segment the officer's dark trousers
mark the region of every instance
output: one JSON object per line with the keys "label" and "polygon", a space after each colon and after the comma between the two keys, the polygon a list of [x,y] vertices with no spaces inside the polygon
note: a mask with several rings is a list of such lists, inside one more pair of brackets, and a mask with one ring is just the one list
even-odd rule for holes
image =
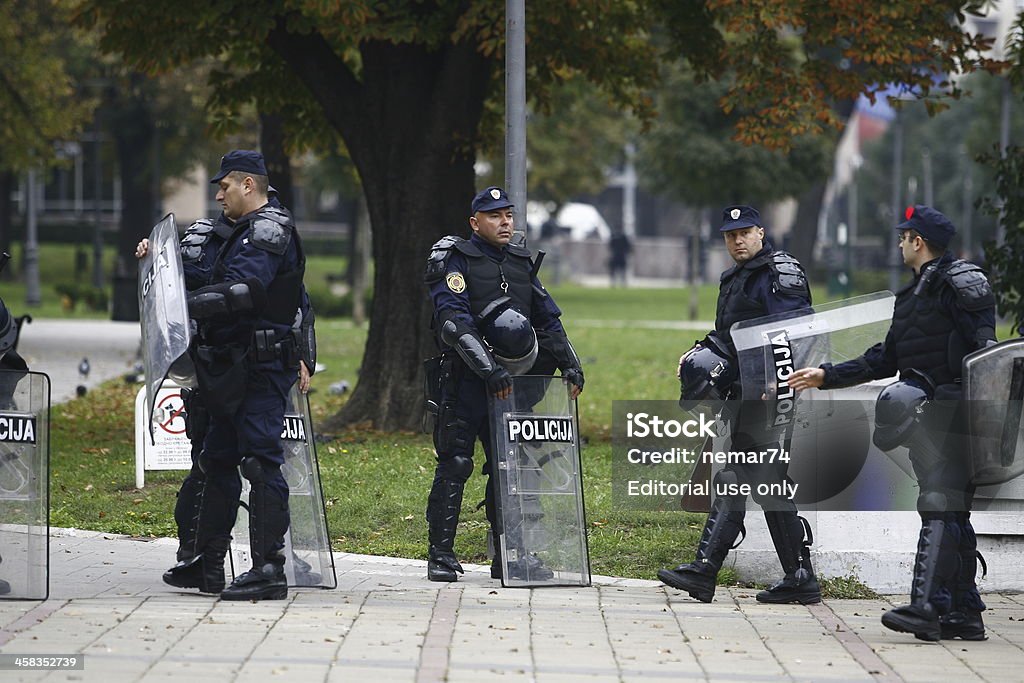
{"label": "officer's dark trousers", "polygon": [[[234,415],[227,417],[211,414],[210,426],[203,445],[204,451],[202,457],[207,476],[236,500],[241,496],[241,482],[237,468],[244,458],[255,457],[262,466],[267,487],[287,508],[288,486],[281,472],[285,456],[280,442],[288,393],[296,380],[296,371],[284,369],[279,361],[275,364],[254,364],[248,375],[245,398]],[[284,545],[282,540],[274,543],[277,551]],[[224,520],[230,530],[235,520]]]}
{"label": "officer's dark trousers", "polygon": [[[489,466],[492,449],[486,384],[456,360],[451,374],[442,385],[442,403],[433,435],[437,461],[434,480],[427,508],[427,520],[431,527],[431,543],[437,545],[443,533],[442,545],[449,545],[454,536],[454,528],[450,529],[451,541],[447,536],[447,530],[437,528],[445,505],[444,497],[454,488],[458,490],[457,499],[449,495],[452,504],[461,505],[461,488],[473,472],[472,459],[477,438],[483,445],[486,461],[484,472],[490,476]],[[491,486],[489,481],[485,495],[486,511],[492,530],[498,530],[497,515]],[[455,523],[459,510],[454,510]]]}
{"label": "officer's dark trousers", "polygon": [[910,446],[910,457],[920,489],[917,508],[924,525],[934,519],[943,521],[943,541],[937,548],[935,586],[928,600],[940,614],[956,611],[983,611],[985,607],[976,585],[978,561],[976,533],[969,519],[976,488],[969,483],[967,464],[969,448],[964,423],[963,406],[946,400],[931,403],[922,428],[933,438],[928,448],[917,444]]}

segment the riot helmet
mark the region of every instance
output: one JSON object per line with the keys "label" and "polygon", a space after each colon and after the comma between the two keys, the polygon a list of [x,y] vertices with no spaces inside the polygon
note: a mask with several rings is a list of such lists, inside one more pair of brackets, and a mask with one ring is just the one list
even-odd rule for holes
{"label": "riot helmet", "polygon": [[684,410],[690,410],[703,401],[716,401],[725,400],[730,386],[737,379],[737,371],[732,355],[724,345],[712,337],[708,337],[685,354],[680,365],[679,374],[681,392],[679,404]]}
{"label": "riot helmet", "polygon": [[500,364],[512,375],[522,375],[529,371],[536,361],[539,349],[536,333],[530,321],[513,303],[510,297],[504,296],[494,300],[483,309],[476,320],[481,334],[490,347],[495,360]]}
{"label": "riot helmet", "polygon": [[874,445],[884,451],[889,451],[908,443],[916,430],[924,405],[934,397],[934,384],[926,374],[912,369],[903,373],[900,380],[884,388],[878,396],[875,406],[875,428],[872,438]]}

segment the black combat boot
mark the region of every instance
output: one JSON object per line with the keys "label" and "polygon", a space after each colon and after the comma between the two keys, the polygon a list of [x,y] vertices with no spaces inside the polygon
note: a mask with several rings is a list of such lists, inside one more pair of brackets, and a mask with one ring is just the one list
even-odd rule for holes
{"label": "black combat boot", "polygon": [[810,546],[813,541],[809,525],[804,518],[800,517],[793,511],[770,511],[765,511],[766,522],[785,575],[782,579],[766,590],[759,592],[756,596],[757,602],[776,604],[798,603],[803,604],[812,604],[821,602],[820,587],[816,579],[810,559]]}
{"label": "black combat boot", "polygon": [[225,587],[224,562],[230,543],[230,532],[237,515],[238,501],[229,499],[216,483],[205,477],[189,474],[182,486],[175,506],[175,518],[178,523],[179,537],[178,562],[163,574],[163,581],[169,585],[180,588],[196,588],[205,593],[220,593]]}
{"label": "black combat boot", "polygon": [[982,577],[987,576],[987,565],[982,555],[978,551],[976,534],[970,522],[970,512],[958,514],[957,522],[961,528],[958,548],[959,562],[953,593],[952,607],[948,614],[940,616],[941,639],[960,639],[970,641],[981,641],[987,639],[982,614],[986,607],[977,589],[976,578],[979,562],[983,571]]}
{"label": "black combat boot", "polygon": [[957,610],[941,616],[939,620],[941,639],[948,640],[959,638],[966,641],[983,641],[987,639],[981,611],[975,610],[961,611]]}
{"label": "black combat boot", "polygon": [[250,545],[253,563],[253,567],[237,577],[220,595],[223,600],[248,601],[283,599],[287,597],[288,585],[284,569],[285,558],[281,551],[284,545],[284,535],[288,529],[290,519],[287,501],[279,492],[267,485],[263,467],[255,457],[242,460],[242,472],[250,482],[249,514]]}
{"label": "black combat boot", "polygon": [[674,588],[685,591],[693,598],[706,603],[711,603],[715,592],[717,575],[723,564],[729,551],[738,545],[735,541],[744,533],[743,520],[743,500],[722,496],[715,498],[706,521],[694,562],[682,564],[673,569],[662,569],[658,571],[658,578],[664,583]]}
{"label": "black combat boot", "polygon": [[[554,572],[548,567],[543,562],[535,553],[531,553],[524,550],[516,550],[516,559],[509,562],[509,573],[507,579],[519,581],[547,581],[554,578]],[[499,542],[495,542],[494,553],[491,564],[490,573],[492,579],[502,579],[504,575],[504,565]]]}
{"label": "black combat boot", "polygon": [[435,478],[428,500],[426,514],[429,544],[427,572],[427,578],[432,581],[443,582],[453,582],[457,580],[457,574],[465,573],[454,553],[454,541],[463,499],[464,482]]}
{"label": "black combat boot", "polygon": [[912,633],[920,640],[937,641],[941,638],[941,629],[938,612],[930,602],[929,598],[942,581],[944,565],[943,551],[951,549],[943,548],[944,540],[948,546],[945,530],[945,522],[940,519],[931,519],[923,522],[919,537],[919,542],[915,562],[910,604],[897,607],[886,612],[881,618],[882,624],[891,630]]}

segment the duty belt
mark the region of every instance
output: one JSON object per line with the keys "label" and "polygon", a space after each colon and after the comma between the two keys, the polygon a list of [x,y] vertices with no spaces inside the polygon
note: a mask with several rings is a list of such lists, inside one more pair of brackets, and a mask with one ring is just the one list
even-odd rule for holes
{"label": "duty belt", "polygon": [[300,334],[298,330],[292,330],[289,335],[278,341],[273,341],[276,334],[274,330],[256,330],[249,354],[250,359],[257,362],[267,362],[280,359],[286,367],[297,367],[301,356],[299,352],[299,340],[295,338]]}

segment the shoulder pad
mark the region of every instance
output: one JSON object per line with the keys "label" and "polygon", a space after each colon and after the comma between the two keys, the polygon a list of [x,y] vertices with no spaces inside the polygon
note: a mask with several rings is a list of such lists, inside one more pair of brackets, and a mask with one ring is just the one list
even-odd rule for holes
{"label": "shoulder pad", "polygon": [[990,284],[982,268],[965,260],[958,260],[947,266],[942,278],[951,285],[957,296],[958,306],[967,311],[975,311],[994,306],[995,298]]}
{"label": "shoulder pad", "polygon": [[262,211],[253,219],[251,241],[254,246],[278,255],[285,254],[291,239],[293,229],[290,223],[283,224],[264,216]]}
{"label": "shoulder pad", "polygon": [[515,245],[509,244],[507,248],[507,253],[520,257],[531,258],[532,254],[528,248],[522,245]]}
{"label": "shoulder pad", "polygon": [[442,238],[433,244],[428,257],[424,277],[424,283],[431,285],[441,279],[444,275],[447,269],[447,265],[451,255],[451,250],[460,243],[465,241],[461,237],[449,235]]}
{"label": "shoulder pad", "polygon": [[468,240],[464,240],[460,239],[455,248],[462,253],[470,257],[479,258],[483,257],[483,254],[475,244]]}
{"label": "shoulder pad", "polygon": [[266,205],[257,212],[254,220],[265,219],[289,227],[294,227],[294,222],[292,216],[285,208]]}
{"label": "shoulder pad", "polygon": [[210,219],[202,218],[192,223],[185,231],[185,235],[196,234],[208,234],[214,230],[214,224]]}
{"label": "shoulder pad", "polygon": [[785,252],[777,251],[772,253],[769,263],[773,274],[774,284],[777,292],[785,295],[806,296],[810,294],[805,272],[802,266],[796,258]]}

